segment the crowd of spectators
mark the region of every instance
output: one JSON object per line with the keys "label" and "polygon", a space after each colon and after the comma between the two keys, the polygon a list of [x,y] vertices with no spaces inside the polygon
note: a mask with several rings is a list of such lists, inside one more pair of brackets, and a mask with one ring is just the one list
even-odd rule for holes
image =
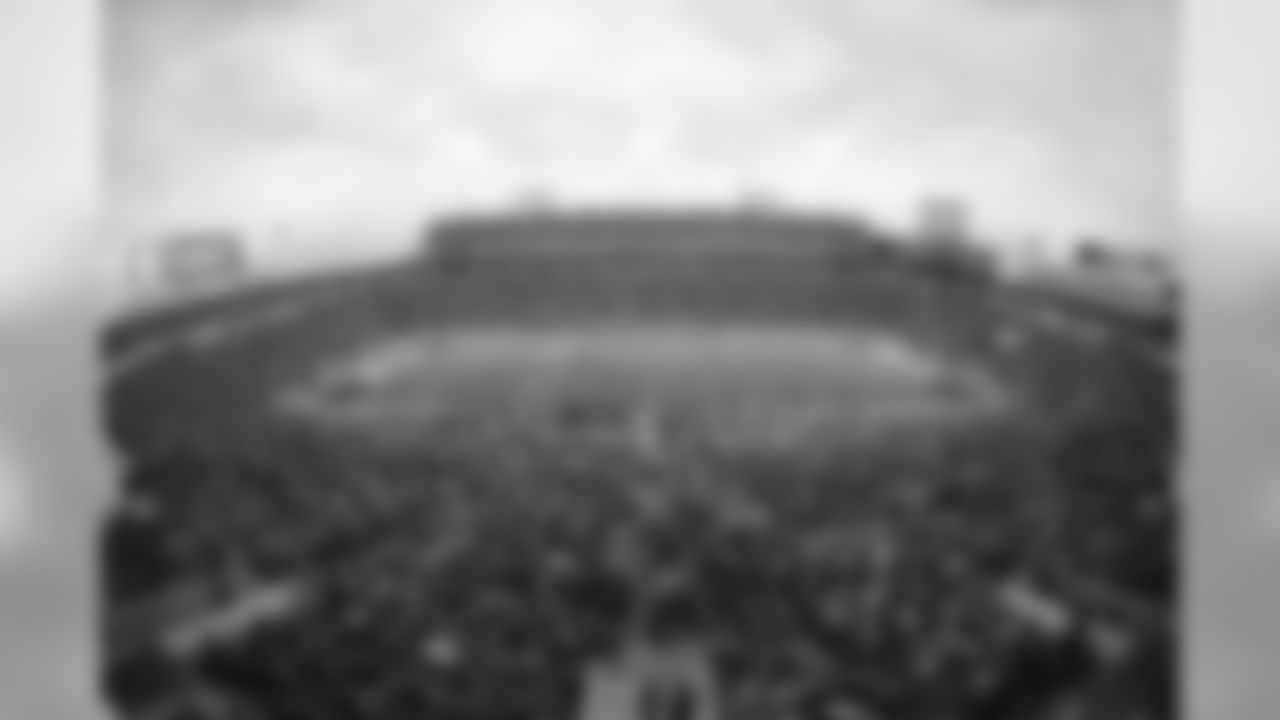
{"label": "crowd of spectators", "polygon": [[[1051,718],[1172,719],[1177,597],[1174,371],[1152,362],[1151,338],[1110,326],[1088,342],[1043,317],[1072,310],[1016,301],[987,279],[934,277],[899,261],[845,268],[841,277],[773,279],[777,294],[754,272],[729,270],[725,286],[698,279],[635,278],[625,267],[557,268],[431,278],[421,266],[384,274],[273,331],[207,351],[173,352],[108,387],[107,421],[127,465],[119,508],[105,527],[105,621],[109,626],[107,694],[130,717],[195,716],[281,720],[405,718],[559,720],[575,717],[585,667],[616,652],[638,633],[698,640],[718,672],[726,717],[735,720],[1047,720]],[[874,324],[990,367],[1021,399],[1014,418],[801,453],[722,451],[690,429],[669,458],[581,442],[573,430],[528,432],[480,412],[460,415],[458,434],[391,443],[285,420],[269,403],[279,387],[315,371],[325,357],[395,333],[437,324],[557,317],[566,312],[640,315],[647,302],[661,314],[695,306],[700,317],[806,318],[809,322]],[[287,613],[247,620],[178,653],[165,638],[242,604],[259,589],[284,584],[299,598]],[[151,330],[175,334],[205,315]]]}

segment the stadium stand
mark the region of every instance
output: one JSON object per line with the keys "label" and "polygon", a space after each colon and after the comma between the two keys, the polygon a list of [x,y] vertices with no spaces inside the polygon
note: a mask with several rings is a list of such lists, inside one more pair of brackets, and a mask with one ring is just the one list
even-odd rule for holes
{"label": "stadium stand", "polygon": [[[589,693],[583,680],[642,636],[703,647],[726,720],[1048,720],[1055,718],[1171,720],[1178,601],[1176,371],[1153,360],[1170,342],[1044,294],[1035,299],[985,273],[940,274],[934,262],[863,227],[830,219],[621,213],[454,219],[439,226],[431,254],[394,266],[124,319],[109,331],[104,363],[115,365],[158,343],[168,349],[111,376],[104,419],[128,466],[118,507],[104,527],[105,694],[125,718],[556,720],[578,717]],[[373,347],[420,337],[428,353],[443,336],[484,329],[630,328],[678,321],[698,327],[816,327],[836,335],[874,332],[900,338],[995,380],[1012,400],[1003,412],[831,442],[728,448],[714,444],[702,416],[664,415],[660,442],[588,442],[580,426],[622,424],[639,395],[587,399],[531,427],[507,408],[453,403],[426,419],[393,414],[423,401],[400,385],[352,384],[326,401],[391,413],[390,431],[372,422],[359,431],[281,410],[281,398]],[[212,323],[229,329],[212,346],[189,341]],[[266,326],[249,321],[282,304],[297,308]]]}

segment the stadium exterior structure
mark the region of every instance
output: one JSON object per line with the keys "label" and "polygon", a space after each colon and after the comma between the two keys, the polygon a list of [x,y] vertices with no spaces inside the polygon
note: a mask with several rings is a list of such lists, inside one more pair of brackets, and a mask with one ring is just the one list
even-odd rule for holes
{"label": "stadium exterior structure", "polygon": [[861,283],[891,284],[895,268],[918,277],[920,269],[934,270],[939,281],[991,279],[980,265],[912,247],[853,218],[734,212],[662,212],[637,210],[494,217],[454,217],[434,226],[423,263],[442,303],[466,305],[472,312],[489,305],[495,316],[512,312],[519,318],[570,316],[586,319],[648,318],[713,319],[814,319],[848,303],[851,291]]}
{"label": "stadium exterior structure", "polygon": [[810,262],[886,253],[892,246],[860,223],[844,218],[802,217],[706,211],[666,212],[638,210],[620,210],[505,217],[459,217],[448,219],[434,227],[435,261],[443,266],[464,266],[476,263],[529,262],[567,256],[603,261],[630,260],[668,263],[699,261],[773,262],[803,259]]}

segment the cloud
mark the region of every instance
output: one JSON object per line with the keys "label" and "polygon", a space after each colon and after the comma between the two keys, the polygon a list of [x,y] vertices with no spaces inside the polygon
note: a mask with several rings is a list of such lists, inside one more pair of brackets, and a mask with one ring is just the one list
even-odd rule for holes
{"label": "cloud", "polygon": [[985,226],[996,233],[1108,231],[1146,240],[1165,231],[1167,9],[1137,0],[1113,3],[1000,3],[984,0],[534,0],[310,2],[166,3],[132,1],[115,4],[114,134],[123,209],[136,226],[159,226],[199,215],[249,219],[282,216],[321,225],[338,217],[411,217],[545,183],[577,196],[667,197],[679,193],[727,194],[735,185],[775,186],[780,194],[900,218],[921,194],[947,189],[972,197]]}

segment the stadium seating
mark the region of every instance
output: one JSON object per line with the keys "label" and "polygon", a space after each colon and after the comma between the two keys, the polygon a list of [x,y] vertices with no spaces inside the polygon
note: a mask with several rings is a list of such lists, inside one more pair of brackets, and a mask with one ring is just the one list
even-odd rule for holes
{"label": "stadium seating", "polygon": [[[169,349],[114,376],[106,391],[106,422],[126,464],[120,505],[105,529],[106,622],[113,627],[107,693],[119,708],[141,718],[203,687],[243,717],[282,720],[406,718],[561,720],[575,716],[584,666],[620,647],[641,617],[672,633],[703,638],[715,660],[729,718],[1046,720],[1051,717],[1166,718],[1173,616],[1176,611],[1176,376],[1151,360],[1163,339],[1107,322],[1090,342],[1043,321],[1026,299],[985,276],[941,277],[930,262],[832,221],[739,220],[704,216],[656,219],[628,215],[464,222],[442,228],[437,256],[307,288],[191,307],[114,327],[105,360],[109,365],[152,342]],[[699,446],[689,462],[651,463],[620,447],[583,445],[570,433],[522,434],[459,415],[456,432],[393,443],[289,420],[271,401],[329,359],[391,337],[480,324],[631,323],[673,318],[702,322],[817,323],[835,330],[871,327],[909,337],[991,370],[1021,399],[1015,418],[806,453],[725,453]],[[162,653],[172,632],[245,603],[258,587],[296,587],[301,599],[287,614],[249,623],[180,658]],[[182,340],[203,324],[262,313],[285,300],[305,307],[267,330],[234,331],[213,349]],[[686,490],[711,485],[711,497],[766,511],[735,514]],[[1053,310],[1098,325],[1097,316],[1064,304]],[[1102,633],[1129,650],[1108,655]],[[652,487],[665,504],[639,502]]]}

